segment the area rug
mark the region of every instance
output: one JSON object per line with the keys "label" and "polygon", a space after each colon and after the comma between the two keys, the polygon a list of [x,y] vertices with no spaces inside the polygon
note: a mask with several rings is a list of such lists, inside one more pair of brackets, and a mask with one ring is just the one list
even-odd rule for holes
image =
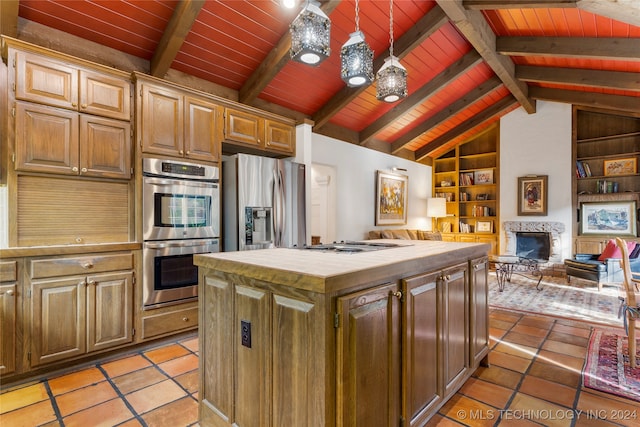
{"label": "area rug", "polygon": [[578,279],[573,279],[568,284],[565,277],[555,277],[545,276],[540,284],[541,291],[536,289],[537,277],[534,281],[527,276],[513,275],[511,282],[506,282],[503,292],[499,292],[495,272],[489,272],[489,305],[494,307],[555,316],[578,320],[585,320],[593,323],[611,326],[622,327],[622,319],[618,318],[618,311],[620,306],[619,293],[619,284],[606,285],[599,292],[595,283]]}
{"label": "area rug", "polygon": [[[640,402],[640,367],[630,368],[629,361],[628,342],[626,337],[617,333],[617,331],[594,328],[591,334],[588,349],[587,359],[583,375],[583,383],[585,387],[620,396]],[[637,346],[637,357],[640,362],[640,346]]]}

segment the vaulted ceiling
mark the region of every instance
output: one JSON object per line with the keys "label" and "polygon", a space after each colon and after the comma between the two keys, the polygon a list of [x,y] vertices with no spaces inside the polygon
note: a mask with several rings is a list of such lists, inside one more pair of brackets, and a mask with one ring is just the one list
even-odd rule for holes
{"label": "vaulted ceiling", "polygon": [[[224,96],[299,119],[311,119],[314,132],[416,161],[427,162],[491,125],[506,113],[520,107],[532,115],[536,113],[536,99],[629,112],[640,112],[640,2],[633,0],[434,0],[394,0],[393,7],[394,53],[408,70],[408,97],[391,105],[376,99],[375,83],[365,88],[348,88],[339,77],[341,47],[355,28],[355,0],[327,1],[320,5],[331,20],[331,56],[316,68],[289,60],[289,26],[301,8],[285,9],[279,1],[181,0],[127,0],[93,1],[1,0],[0,19],[3,33],[20,38],[23,25],[32,22],[94,42],[147,61],[149,74],[168,79],[172,69],[227,89]],[[359,25],[374,53],[374,70],[378,69],[389,54],[389,2],[361,0]]]}

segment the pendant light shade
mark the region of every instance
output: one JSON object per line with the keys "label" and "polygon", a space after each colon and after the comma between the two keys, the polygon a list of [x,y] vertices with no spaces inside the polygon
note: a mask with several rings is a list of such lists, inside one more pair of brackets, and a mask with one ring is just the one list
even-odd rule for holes
{"label": "pendant light shade", "polygon": [[361,86],[372,82],[374,77],[373,70],[373,52],[364,39],[364,35],[360,30],[350,34],[349,40],[342,46],[341,53],[341,78],[348,86],[353,87]]}
{"label": "pendant light shade", "polygon": [[331,22],[325,13],[321,10],[317,1],[309,0],[290,26],[291,44],[290,55],[293,60],[307,64],[317,66],[330,55],[330,32]]}
{"label": "pendant light shade", "polygon": [[373,52],[365,40],[364,35],[359,28],[359,0],[355,1],[355,32],[351,33],[349,38],[345,44],[341,47],[341,78],[348,86],[353,87],[361,86],[372,82],[374,77],[373,68]]}
{"label": "pendant light shade", "polygon": [[407,71],[400,63],[398,58],[393,55],[393,45],[394,41],[393,32],[393,0],[390,0],[390,10],[389,14],[390,28],[390,54],[376,75],[377,82],[376,99],[386,102],[395,102],[407,96]]}
{"label": "pendant light shade", "polygon": [[392,56],[386,58],[384,64],[377,73],[376,77],[377,81],[377,92],[376,96],[378,100],[391,103],[403,98],[407,97],[407,71],[400,63],[396,57]]}

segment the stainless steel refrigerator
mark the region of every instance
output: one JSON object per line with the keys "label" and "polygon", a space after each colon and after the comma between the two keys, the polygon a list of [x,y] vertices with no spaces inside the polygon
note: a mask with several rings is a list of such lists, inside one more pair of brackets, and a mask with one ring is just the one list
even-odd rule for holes
{"label": "stainless steel refrigerator", "polygon": [[223,251],[229,251],[259,249],[274,247],[286,247],[303,246],[306,242],[305,175],[305,165],[286,160],[243,154],[237,154],[223,159],[222,169],[223,207]]}

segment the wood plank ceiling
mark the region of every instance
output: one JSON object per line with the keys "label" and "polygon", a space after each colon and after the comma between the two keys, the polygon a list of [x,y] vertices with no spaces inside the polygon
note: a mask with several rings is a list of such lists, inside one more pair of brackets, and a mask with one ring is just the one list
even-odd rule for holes
{"label": "wood plank ceiling", "polygon": [[[148,61],[148,74],[168,78],[170,68],[215,84],[240,102],[313,122],[315,132],[419,162],[428,162],[495,122],[518,106],[535,115],[537,99],[610,109],[622,112],[640,112],[640,2],[625,0],[543,0],[531,1],[477,0],[396,0],[393,5],[394,51],[408,71],[409,97],[390,105],[375,99],[375,83],[365,88],[348,88],[339,77],[340,48],[355,28],[355,0],[330,0],[320,5],[331,19],[331,56],[316,68],[289,60],[289,25],[300,9],[286,10],[276,0],[250,1],[208,0],[133,1],[129,0],[91,1],[3,0],[0,19],[2,33],[20,38],[21,27],[31,21]],[[389,53],[389,2],[360,0],[360,27],[374,52],[374,67],[377,71]]]}

